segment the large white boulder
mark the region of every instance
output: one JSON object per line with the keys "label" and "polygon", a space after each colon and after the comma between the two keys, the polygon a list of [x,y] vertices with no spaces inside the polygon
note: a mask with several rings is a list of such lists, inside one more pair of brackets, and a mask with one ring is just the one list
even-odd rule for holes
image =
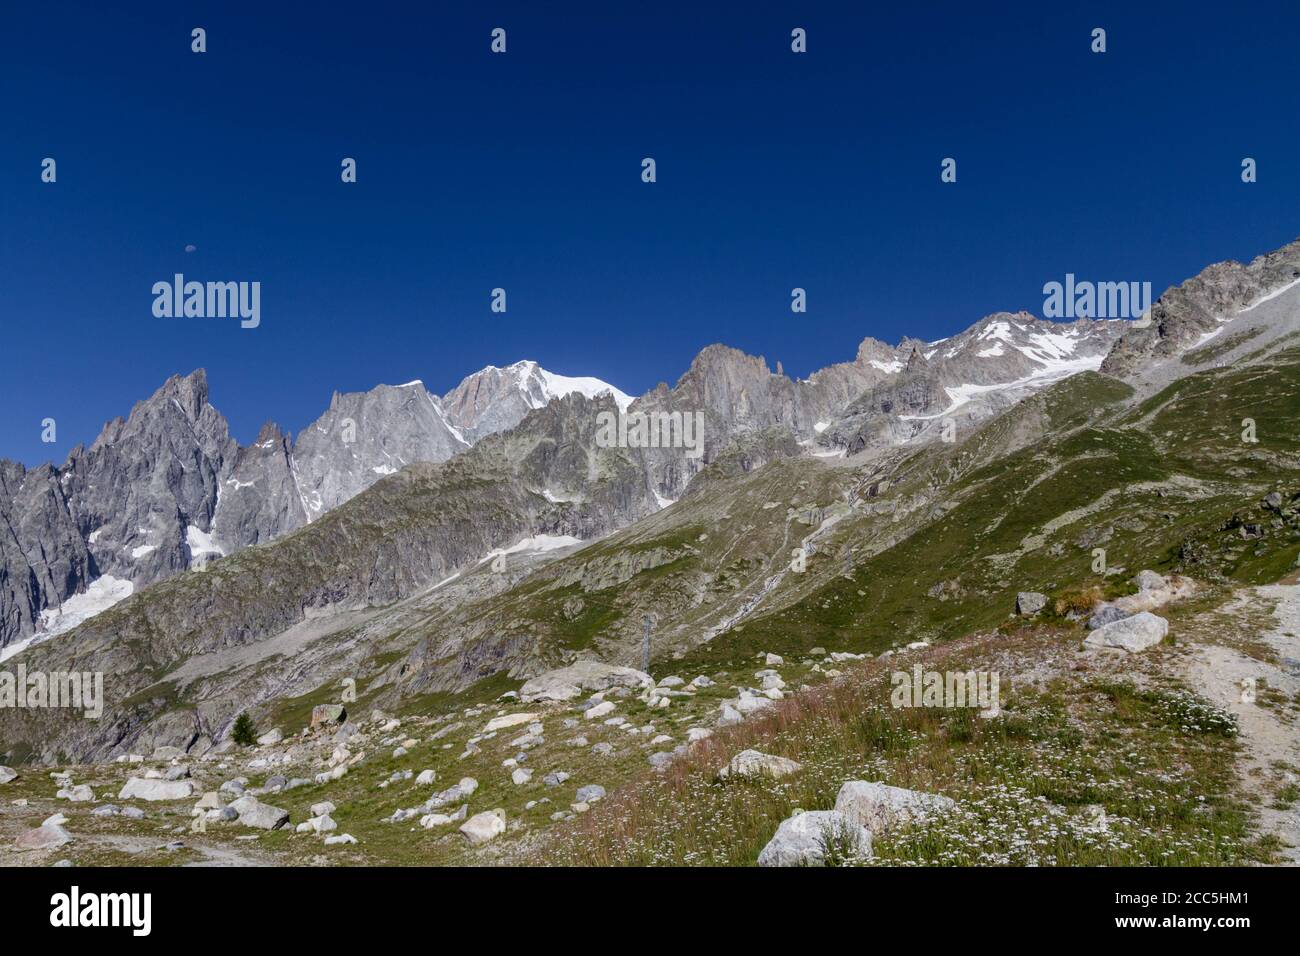
{"label": "large white boulder", "polygon": [[848,781],[841,787],[834,808],[878,836],[899,825],[916,822],[955,808],[955,801],[944,796],[889,786],[878,782]]}
{"label": "large white boulder", "polygon": [[166,801],[188,799],[193,795],[194,789],[193,784],[188,780],[169,781],[154,779],[132,777],[128,779],[118,795],[118,799],[140,799],[148,801]]}
{"label": "large white boulder", "polygon": [[506,819],[504,809],[495,809],[491,811],[479,813],[465,821],[458,830],[466,836],[471,845],[478,845],[488,842],[506,831]]}
{"label": "large white boulder", "polygon": [[23,851],[53,849],[71,842],[72,838],[61,824],[48,822],[40,827],[20,833],[15,841],[16,848]]}
{"label": "large white boulder", "polygon": [[1168,632],[1168,620],[1146,611],[1142,611],[1130,617],[1104,625],[1091,633],[1085,640],[1085,644],[1091,647],[1105,647],[1122,649],[1131,653],[1140,652],[1160,643]]}
{"label": "large white boulder", "polygon": [[261,802],[251,795],[246,795],[228,805],[238,813],[238,822],[249,827],[270,830],[279,829],[289,822],[289,812]]}
{"label": "large white boulder", "polygon": [[519,695],[522,702],[545,701],[566,701],[579,696],[584,692],[596,692],[619,686],[634,688],[649,688],[654,686],[654,680],[648,673],[631,668],[612,665],[590,660],[582,660],[563,668],[549,671],[529,680],[520,688]]}
{"label": "large white boulder", "polygon": [[845,814],[835,810],[799,813],[783,821],[772,838],[759,854],[758,865],[764,867],[825,866],[828,847],[838,854],[863,859],[871,857],[871,832]]}
{"label": "large white boulder", "polygon": [[517,713],[499,716],[490,720],[484,728],[483,733],[491,733],[499,730],[535,721],[539,715],[535,713]]}
{"label": "large white boulder", "polygon": [[798,762],[785,758],[764,753],[750,749],[735,755],[728,764],[719,770],[718,776],[724,779],[733,775],[746,778],[756,778],[765,776],[773,778],[779,778],[798,771],[802,767]]}

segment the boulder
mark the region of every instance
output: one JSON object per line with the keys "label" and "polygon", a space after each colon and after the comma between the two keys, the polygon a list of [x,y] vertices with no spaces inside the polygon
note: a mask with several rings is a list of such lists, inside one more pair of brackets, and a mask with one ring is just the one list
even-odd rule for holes
{"label": "boulder", "polygon": [[504,833],[506,828],[506,817],[503,809],[495,809],[474,815],[464,822],[459,829],[466,837],[471,845],[481,845]]}
{"label": "boulder", "polygon": [[1167,587],[1168,583],[1164,577],[1156,572],[1149,570],[1143,570],[1135,577],[1134,582],[1140,591],[1146,591],[1159,589]]}
{"label": "boulder", "polygon": [[308,827],[310,831],[320,834],[337,829],[337,823],[327,814],[323,814],[306,820],[304,825]]}
{"label": "boulder", "polygon": [[588,719],[598,719],[606,716],[614,711],[616,706],[613,702],[607,701],[603,701],[587,709],[584,716]]}
{"label": "boulder", "polygon": [[516,713],[494,717],[484,728],[483,733],[492,733],[507,728],[536,721],[538,714],[534,713]]}
{"label": "boulder", "polygon": [[260,745],[271,745],[279,743],[283,740],[283,733],[279,728],[275,728],[258,737],[256,742]]}
{"label": "boulder", "polygon": [[750,749],[737,754],[728,764],[719,770],[718,777],[725,779],[733,775],[746,778],[770,777],[779,778],[801,770],[801,763],[785,758],[766,754]]}
{"label": "boulder", "polygon": [[330,801],[322,801],[311,805],[310,810],[313,816],[329,816],[337,809],[335,804]]}
{"label": "boulder", "polygon": [[648,759],[649,765],[657,771],[664,771],[674,760],[676,755],[671,752],[660,751],[651,754]]}
{"label": "boulder", "polygon": [[772,838],[758,855],[758,865],[764,867],[825,866],[827,847],[833,848],[839,853],[861,859],[871,857],[871,832],[845,814],[835,810],[799,813],[783,821]]}
{"label": "boulder", "polygon": [[578,697],[585,691],[596,692],[615,687],[644,688],[654,687],[654,680],[648,673],[631,668],[612,665],[590,660],[580,660],[566,667],[546,672],[526,682],[519,690],[520,700],[524,702],[543,701],[566,701]]}
{"label": "boulder", "polygon": [[1132,613],[1110,604],[1103,604],[1092,614],[1087,623],[1088,630],[1095,630],[1106,625],[1129,617]]}
{"label": "boulder", "polygon": [[578,788],[575,797],[576,801],[590,804],[598,801],[602,799],[607,795],[604,786],[592,784]]}
{"label": "boulder", "polygon": [[924,820],[934,815],[956,809],[955,801],[944,796],[889,786],[878,782],[848,781],[841,788],[836,800],[835,809],[866,828],[874,835],[882,835],[894,827]]}
{"label": "boulder", "polygon": [[187,799],[193,795],[194,789],[193,785],[189,780],[169,781],[131,777],[118,794],[118,799],[140,799],[148,801],[167,801]]}
{"label": "boulder", "polygon": [[0,765],[0,784],[6,784],[18,778],[19,774],[10,767]]}
{"label": "boulder", "polygon": [[1168,620],[1146,611],[1142,611],[1130,617],[1104,625],[1091,633],[1085,640],[1085,644],[1092,647],[1119,648],[1131,653],[1140,652],[1160,643],[1168,632]]}
{"label": "boulder", "polygon": [[468,798],[478,787],[478,781],[471,777],[464,777],[457,784],[429,798],[424,805],[426,809],[431,810],[443,805]]}
{"label": "boulder", "polygon": [[66,799],[72,802],[91,802],[96,798],[93,790],[89,785],[83,784],[73,787],[59,790],[56,795],[57,798]]}
{"label": "boulder", "polygon": [[232,802],[229,808],[238,813],[238,821],[246,826],[268,830],[277,830],[289,822],[289,812],[261,802],[251,795],[246,795]]}
{"label": "boulder", "polygon": [[1039,613],[1046,606],[1047,600],[1046,595],[1036,592],[1018,592],[1016,606],[1016,613],[1021,616],[1031,616]]}
{"label": "boulder", "polygon": [[16,848],[23,851],[42,850],[57,848],[70,843],[73,837],[59,824],[52,824],[48,823],[38,828],[20,833],[15,842]]}
{"label": "boulder", "polygon": [[324,725],[343,723],[347,716],[345,708],[339,704],[321,704],[314,707],[312,711],[310,723],[312,728]]}

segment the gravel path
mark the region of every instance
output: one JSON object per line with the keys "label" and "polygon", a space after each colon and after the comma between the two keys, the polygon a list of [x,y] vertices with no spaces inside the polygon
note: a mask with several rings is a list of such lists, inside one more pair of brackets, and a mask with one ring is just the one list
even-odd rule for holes
{"label": "gravel path", "polygon": [[[1289,846],[1281,853],[1288,865],[1300,865],[1300,801],[1286,811],[1273,808],[1274,797],[1264,783],[1277,778],[1279,763],[1300,769],[1300,732],[1278,707],[1264,707],[1252,701],[1245,689],[1252,678],[1258,686],[1280,691],[1293,700],[1300,691],[1300,584],[1280,584],[1257,588],[1243,594],[1243,599],[1276,602],[1273,626],[1268,630],[1251,636],[1269,646],[1277,654],[1277,664],[1262,661],[1229,647],[1213,644],[1197,644],[1189,660],[1188,679],[1197,692],[1237,717],[1241,742],[1246,748],[1242,769],[1244,786],[1255,799],[1263,831],[1274,833]],[[1296,782],[1295,769],[1287,772],[1290,782]]]}

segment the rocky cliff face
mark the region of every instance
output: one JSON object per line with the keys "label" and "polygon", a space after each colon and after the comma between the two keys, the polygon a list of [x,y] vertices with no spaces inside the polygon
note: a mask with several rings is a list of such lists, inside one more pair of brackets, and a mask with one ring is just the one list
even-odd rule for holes
{"label": "rocky cliff face", "polygon": [[327,412],[299,435],[293,449],[294,477],[301,504],[310,520],[346,501],[384,476],[415,462],[438,462],[447,460],[471,445],[446,419],[439,400],[428,392],[420,381],[400,386],[379,386],[366,393],[334,394]]}
{"label": "rocky cliff face", "polygon": [[63,465],[31,469],[0,459],[0,647],[55,629],[48,622],[100,580],[113,583],[103,597],[119,596],[300,528],[410,463],[446,461],[482,437],[518,424],[528,412],[561,394],[609,391],[625,401],[630,399],[596,380],[558,377],[529,362],[505,370],[489,369],[468,378],[449,395],[471,436],[468,440],[437,398],[419,382],[333,396],[328,410],[294,440],[269,421],[251,446],[241,447],[230,435],[226,419],[209,404],[205,371],[170,378],[151,398],[137,404],[128,417],[110,420],[89,450],[78,446]]}
{"label": "rocky cliff face", "polygon": [[1207,341],[1239,313],[1300,283],[1300,239],[1278,250],[1255,258],[1247,265],[1232,261],[1213,264],[1194,277],[1165,291],[1152,306],[1148,317],[1130,325],[1099,370],[1121,378],[1133,375],[1145,365],[1173,358]]}

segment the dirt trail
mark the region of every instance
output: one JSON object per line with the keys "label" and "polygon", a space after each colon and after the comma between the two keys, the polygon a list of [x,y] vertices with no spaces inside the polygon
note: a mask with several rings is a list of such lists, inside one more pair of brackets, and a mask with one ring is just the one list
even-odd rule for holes
{"label": "dirt trail", "polygon": [[[178,838],[186,848],[202,855],[202,860],[183,864],[195,867],[224,867],[231,866],[256,867],[273,865],[271,861],[260,856],[247,855],[228,848],[191,842],[182,836]],[[80,838],[82,843],[97,844],[131,855],[160,853],[158,839],[98,834],[90,834]]]}
{"label": "dirt trail", "polygon": [[1269,784],[1276,786],[1279,779],[1294,783],[1300,775],[1300,730],[1283,707],[1260,705],[1259,696],[1279,691],[1292,701],[1300,694],[1300,584],[1285,583],[1244,591],[1225,611],[1240,611],[1264,601],[1275,605],[1271,624],[1244,637],[1267,646],[1276,656],[1276,663],[1260,660],[1236,649],[1216,643],[1195,643],[1187,660],[1187,679],[1194,690],[1237,717],[1241,742],[1246,749],[1242,766],[1242,779],[1259,812],[1262,830],[1276,834],[1287,846],[1282,855],[1286,865],[1300,865],[1300,800],[1284,810],[1273,807],[1276,799]]}

